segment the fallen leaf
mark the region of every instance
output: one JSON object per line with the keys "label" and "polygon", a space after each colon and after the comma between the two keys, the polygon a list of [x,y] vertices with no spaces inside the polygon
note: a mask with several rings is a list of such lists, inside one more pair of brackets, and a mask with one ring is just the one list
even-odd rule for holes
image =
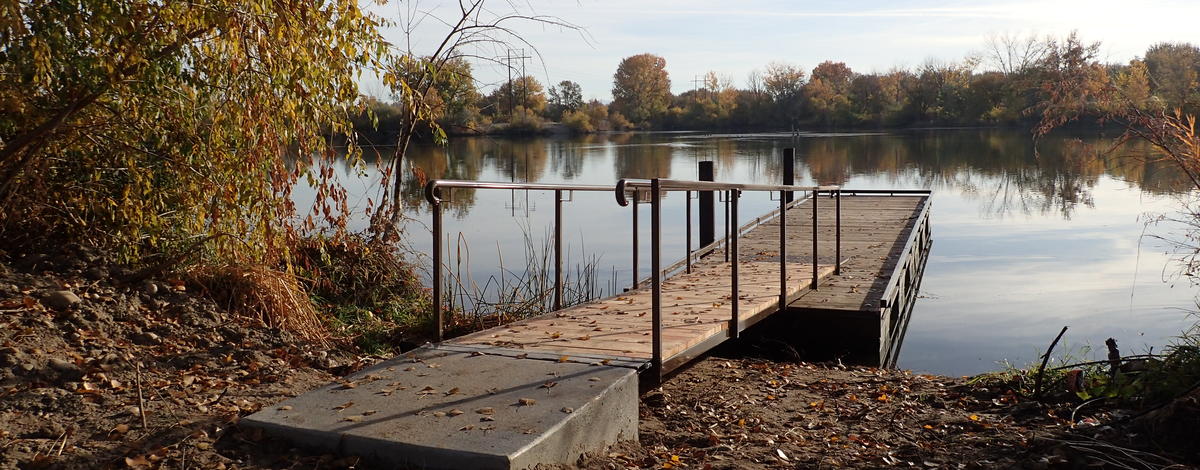
{"label": "fallen leaf", "polygon": [[537,403],[535,399],[525,398],[521,398],[518,400],[518,404],[522,406],[531,406]]}
{"label": "fallen leaf", "polygon": [[130,468],[138,469],[149,468],[151,467],[151,462],[147,459],[145,455],[139,455],[132,457],[125,457],[125,461],[126,465]]}
{"label": "fallen leaf", "polygon": [[464,414],[463,410],[457,409],[453,409],[446,413],[451,417],[458,416]]}
{"label": "fallen leaf", "polygon": [[343,404],[334,407],[333,409],[338,411],[346,409],[354,405],[354,401],[350,401]]}
{"label": "fallen leaf", "polygon": [[490,415],[494,414],[495,410],[493,408],[489,407],[485,407],[483,408],[479,408],[474,411],[478,414],[486,415]]}

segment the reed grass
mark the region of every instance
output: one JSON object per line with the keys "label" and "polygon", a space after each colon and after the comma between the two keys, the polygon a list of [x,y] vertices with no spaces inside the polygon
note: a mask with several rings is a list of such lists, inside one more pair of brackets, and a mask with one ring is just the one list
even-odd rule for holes
{"label": "reed grass", "polygon": [[[444,264],[443,290],[446,310],[451,312],[448,328],[451,334],[459,334],[491,327],[539,315],[554,310],[554,280],[553,235],[548,232],[536,240],[528,226],[522,226],[522,257],[520,262],[514,264],[506,260],[502,248],[497,244],[496,249],[499,265],[494,273],[481,280],[475,279],[471,272],[471,246],[462,232],[453,237],[452,259]],[[604,287],[598,272],[601,256],[587,253],[586,245],[580,244],[577,251],[566,245],[564,251],[561,305],[566,307],[594,300],[613,292],[616,285],[615,278]],[[450,245],[450,235],[445,242]]]}

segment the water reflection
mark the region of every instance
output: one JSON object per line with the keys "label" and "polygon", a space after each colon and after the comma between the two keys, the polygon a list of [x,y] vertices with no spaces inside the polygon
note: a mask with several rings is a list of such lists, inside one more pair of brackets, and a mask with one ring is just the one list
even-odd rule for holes
{"label": "water reflection", "polygon": [[[972,130],[836,136],[806,135],[796,140],[786,135],[612,134],[567,138],[500,139],[490,138],[456,138],[446,147],[419,145],[412,147],[409,161],[432,178],[480,179],[485,169],[502,181],[572,181],[610,182],[620,178],[669,178],[681,162],[712,160],[725,170],[746,164],[745,175],[755,182],[780,181],[782,170],[778,156],[784,147],[795,147],[797,156],[814,183],[843,185],[856,175],[880,176],[895,185],[957,191],[978,202],[982,214],[998,217],[1054,213],[1068,220],[1078,207],[1094,207],[1093,189],[1101,175],[1110,175],[1154,194],[1170,194],[1187,188],[1187,182],[1166,164],[1152,158],[1152,149],[1145,145],[1128,144],[1113,152],[1110,147],[1116,140],[1098,135],[1067,135],[1044,138],[1035,147],[1032,137],[1019,131]],[[415,176],[405,175],[404,192],[408,205],[422,203],[421,189]],[[476,197],[469,191],[460,191],[451,205],[456,217],[464,216]],[[595,173],[601,163],[611,162],[611,172]]]}

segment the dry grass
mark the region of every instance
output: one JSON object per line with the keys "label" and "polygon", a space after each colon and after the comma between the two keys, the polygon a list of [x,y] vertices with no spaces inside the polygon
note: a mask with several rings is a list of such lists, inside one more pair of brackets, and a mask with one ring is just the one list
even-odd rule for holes
{"label": "dry grass", "polygon": [[197,287],[202,292],[232,312],[257,319],[269,326],[286,330],[306,340],[327,344],[329,335],[309,297],[294,275],[260,266],[246,266],[225,265],[196,267],[188,272],[189,283]]}

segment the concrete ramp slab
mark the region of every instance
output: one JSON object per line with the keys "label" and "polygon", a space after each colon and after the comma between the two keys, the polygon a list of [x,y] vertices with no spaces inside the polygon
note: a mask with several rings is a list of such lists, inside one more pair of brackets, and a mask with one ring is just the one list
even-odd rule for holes
{"label": "concrete ramp slab", "polygon": [[379,465],[436,469],[478,468],[483,469],[525,468],[541,463],[573,464],[584,452],[599,450],[619,440],[637,440],[638,395],[637,370],[630,362],[596,357],[532,357],[513,349],[426,346],[321,388],[262,410],[242,420],[242,425],[261,428],[271,434],[310,448],[347,455],[357,455]]}

